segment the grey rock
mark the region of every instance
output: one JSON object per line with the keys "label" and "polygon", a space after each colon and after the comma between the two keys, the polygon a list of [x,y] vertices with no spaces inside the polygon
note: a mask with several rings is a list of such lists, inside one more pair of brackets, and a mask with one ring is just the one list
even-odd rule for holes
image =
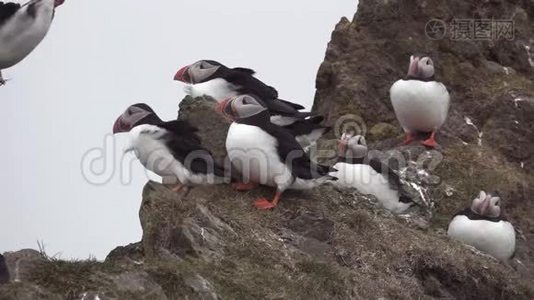
{"label": "grey rock", "polygon": [[194,275],[196,276],[189,277],[185,279],[185,284],[189,287],[198,295],[201,300],[215,300],[220,299],[214,290],[214,289],[211,283],[199,275]]}
{"label": "grey rock", "polygon": [[15,252],[11,252],[3,253],[8,267],[9,273],[11,276],[11,281],[18,282],[22,282],[26,281],[29,275],[31,275],[33,269],[38,266],[42,263],[46,261],[46,257],[39,252],[35,250],[29,249],[26,249]]}
{"label": "grey rock", "polygon": [[10,278],[9,271],[4,257],[1,253],[0,255],[0,285],[3,284],[8,283]]}

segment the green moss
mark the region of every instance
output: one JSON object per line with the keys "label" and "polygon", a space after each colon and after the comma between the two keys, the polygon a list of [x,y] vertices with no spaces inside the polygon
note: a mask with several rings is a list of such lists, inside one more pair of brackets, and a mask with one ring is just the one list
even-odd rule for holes
{"label": "green moss", "polygon": [[62,295],[68,299],[72,299],[78,296],[79,294],[89,290],[98,290],[102,283],[98,278],[93,276],[97,271],[108,272],[113,272],[114,268],[109,265],[90,260],[86,261],[67,261],[51,259],[41,263],[32,270],[29,274],[29,281],[43,287],[52,292]]}
{"label": "green moss", "polygon": [[378,123],[369,130],[368,137],[369,141],[378,141],[396,137],[401,133],[400,129],[390,124],[386,123]]}

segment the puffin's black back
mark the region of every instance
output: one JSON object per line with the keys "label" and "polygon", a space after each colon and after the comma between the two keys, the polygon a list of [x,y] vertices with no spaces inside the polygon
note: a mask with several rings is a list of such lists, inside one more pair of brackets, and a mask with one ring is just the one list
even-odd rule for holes
{"label": "puffin's black back", "polygon": [[506,217],[501,214],[499,217],[493,217],[483,216],[476,213],[471,210],[471,208],[467,208],[455,214],[453,218],[457,216],[461,215],[465,216],[471,220],[484,220],[497,223],[501,221],[508,221]]}
{"label": "puffin's black back", "polygon": [[0,2],[0,26],[2,25],[21,8],[21,5],[17,3],[7,2]]}
{"label": "puffin's black back", "polygon": [[167,130],[168,134],[164,136],[165,144],[171,152],[174,157],[188,168],[194,173],[201,174],[208,174],[209,171],[220,177],[224,177],[225,173],[224,168],[215,163],[215,161],[210,151],[202,147],[200,138],[196,133],[198,129],[189,124],[187,121],[177,121],[164,122],[156,125]]}
{"label": "puffin's black back", "polygon": [[9,273],[7,266],[7,264],[3,255],[1,253],[0,255],[0,284],[3,284],[8,283],[10,278]]}
{"label": "puffin's black back", "polygon": [[276,89],[267,85],[260,80],[253,76],[256,71],[249,69],[240,67],[231,69],[223,66],[212,76],[215,77],[220,77],[238,87],[237,92],[241,95],[255,95],[264,101],[269,110],[273,113],[284,115],[293,115],[299,110],[304,109],[303,106],[284,100],[278,99],[278,93]]}
{"label": "puffin's black back", "polygon": [[[290,168],[293,176],[296,177],[309,180],[327,176],[329,172],[337,171],[331,167],[314,164],[310,159],[292,134],[286,129],[270,122],[268,112],[264,110],[264,112],[250,117],[239,120],[238,123],[250,125],[259,127],[277,140],[278,144],[277,150],[281,161],[285,162],[289,159],[291,160],[291,164]],[[333,181],[336,178],[332,177]]]}

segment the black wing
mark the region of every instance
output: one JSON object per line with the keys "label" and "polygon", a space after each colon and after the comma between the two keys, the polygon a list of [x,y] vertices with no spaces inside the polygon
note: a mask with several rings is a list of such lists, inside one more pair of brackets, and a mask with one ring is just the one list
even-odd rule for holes
{"label": "black wing", "polygon": [[253,76],[254,71],[250,69],[241,68],[225,69],[225,79],[239,88],[236,90],[240,94],[250,94],[258,97],[264,101],[271,114],[277,114],[287,116],[291,116],[298,115],[298,110],[305,108],[303,106],[284,100],[278,99],[278,93],[276,89],[267,85],[255,77]]}
{"label": "black wing", "polygon": [[387,165],[383,163],[380,159],[375,157],[369,160],[368,165],[372,168],[377,172],[387,177],[389,185],[392,189],[399,191],[399,201],[405,203],[413,203],[413,202],[410,196],[403,188],[400,178],[396,172]]}
{"label": "black wing", "polygon": [[291,102],[286,100],[278,99],[277,100],[290,106],[297,110],[301,110],[305,108],[305,107],[302,106],[302,105]]}
{"label": "black wing", "polygon": [[175,158],[183,164],[183,165],[194,173],[199,173],[204,174],[213,173],[218,176],[224,177],[225,173],[224,169],[216,163],[211,152],[208,150],[202,147],[200,139],[196,133],[198,129],[192,126],[187,121],[177,121],[179,120],[161,123],[158,126],[167,130],[168,134],[165,138],[165,143]]}
{"label": "black wing", "polygon": [[252,94],[257,96],[266,101],[273,100],[278,98],[278,94],[277,90],[272,87],[267,85],[258,79],[253,76],[252,70],[243,68],[236,68],[232,69],[227,69],[224,76],[226,80],[239,87],[238,91],[241,94]]}
{"label": "black wing", "polygon": [[255,71],[249,68],[239,67],[233,68],[234,71],[240,72],[248,74],[252,76],[256,73]]}
{"label": "black wing", "polygon": [[329,172],[336,171],[333,168],[325,166],[318,165],[312,162],[300,145],[288,130],[271,123],[269,123],[264,129],[271,135],[276,138],[278,142],[278,146],[277,150],[281,160],[286,163],[291,170],[293,176],[304,179],[313,179],[327,176]]}
{"label": "black wing", "polygon": [[0,26],[4,23],[16,13],[21,7],[21,5],[17,3],[7,2],[0,2]]}
{"label": "black wing", "polygon": [[295,136],[303,135],[305,134],[309,134],[315,130],[323,128],[327,131],[331,128],[326,126],[320,125],[325,118],[321,116],[316,116],[308,119],[301,119],[296,121],[292,124],[283,127],[291,132]]}
{"label": "black wing", "polygon": [[386,176],[388,180],[388,181],[393,188],[398,189],[401,185],[400,177],[399,177],[397,173],[392,170],[389,166],[383,163],[380,159],[375,157],[376,158],[373,158],[369,159],[368,165],[372,168],[378,173]]}

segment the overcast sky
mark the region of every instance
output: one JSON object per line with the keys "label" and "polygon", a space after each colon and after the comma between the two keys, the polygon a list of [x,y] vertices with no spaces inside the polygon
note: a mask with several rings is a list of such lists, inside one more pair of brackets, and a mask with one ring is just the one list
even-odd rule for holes
{"label": "overcast sky", "polygon": [[[171,80],[178,68],[201,59],[215,59],[229,66],[243,66],[255,69],[260,79],[277,88],[282,98],[295,101],[311,107],[315,91],[315,77],[334,26],[342,16],[352,17],[357,7],[357,0],[312,1],[306,0],[281,0],[261,1],[239,0],[152,1],[146,0],[68,0],[58,10],[50,32],[41,45],[21,63],[4,71],[4,77],[12,79],[7,86],[0,87],[0,124],[4,128],[0,152],[0,202],[0,252],[37,247],[37,241],[44,241],[49,255],[60,253],[62,258],[86,258],[91,254],[102,260],[114,247],[141,240],[141,230],[138,215],[142,189],[148,177],[136,160],[133,164],[132,180],[126,184],[120,175],[119,166],[126,137],[108,138],[114,121],[131,103],[145,102],[152,106],[164,120],[175,118],[178,104],[183,97],[183,85]],[[102,159],[92,166],[103,174],[92,176],[82,162],[84,157],[86,163],[97,157],[100,150],[108,155],[105,165]]]}

